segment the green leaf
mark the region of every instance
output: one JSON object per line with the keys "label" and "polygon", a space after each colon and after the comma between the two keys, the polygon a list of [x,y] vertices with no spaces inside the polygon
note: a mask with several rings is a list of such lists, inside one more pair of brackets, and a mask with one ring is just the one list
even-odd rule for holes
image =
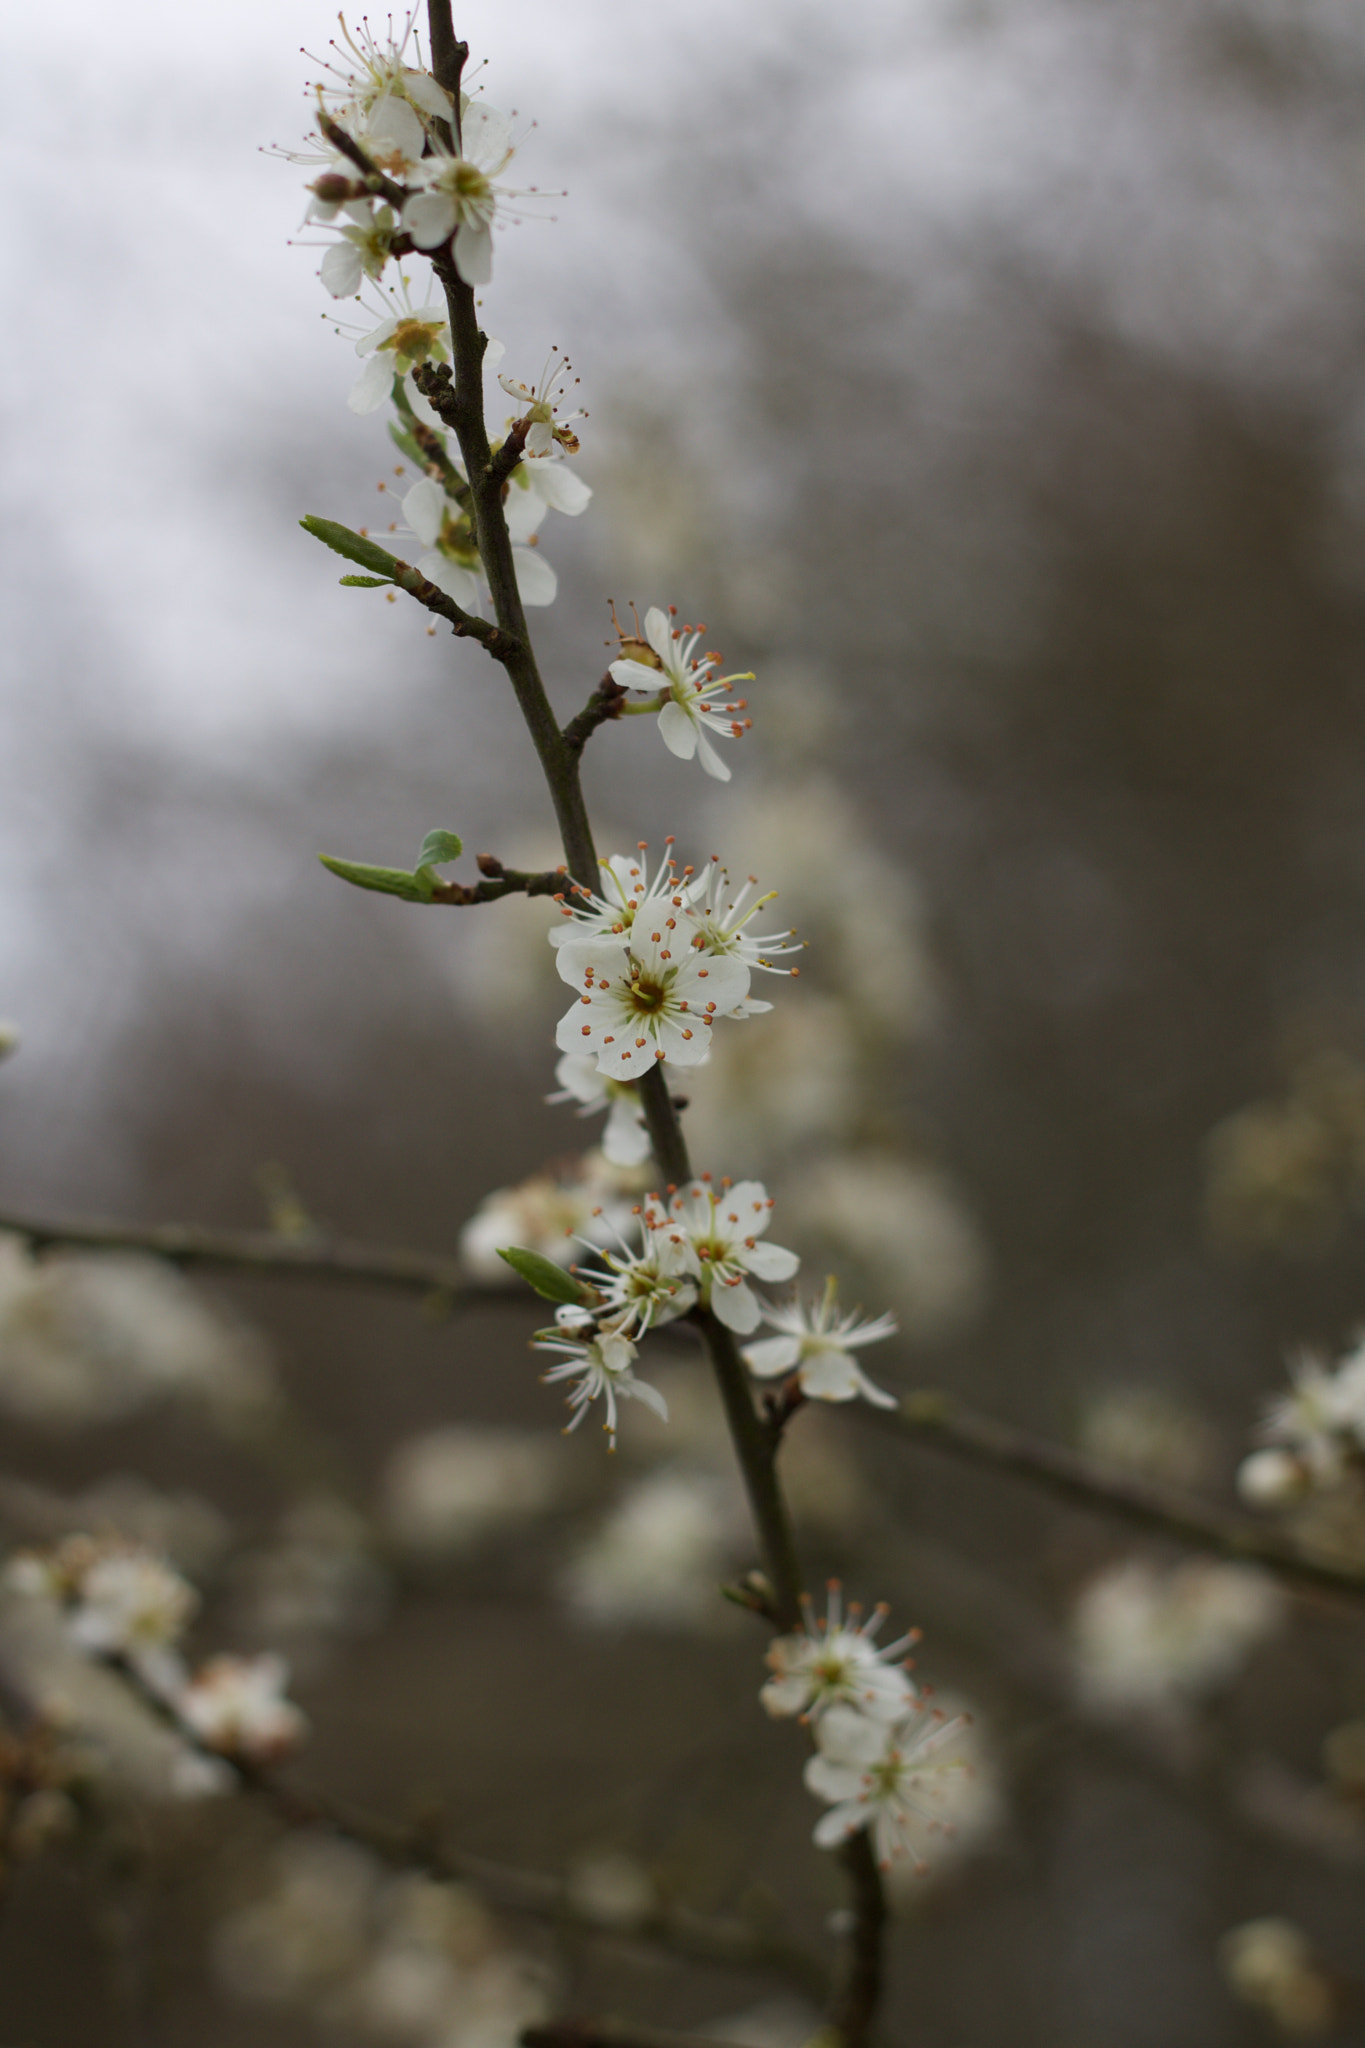
{"label": "green leaf", "polygon": [[463,850],[462,839],[453,832],[437,829],[428,832],[419,851],[417,863],[418,868],[429,865],[444,865],[459,858]]}
{"label": "green leaf", "polygon": [[339,523],[309,514],[299,521],[302,527],[334,552],[389,581],[395,580],[397,571],[405,565],[366,537],[355,533]]}
{"label": "green leaf", "polygon": [[415,465],[419,472],[424,472],[429,458],[423,451],[412,434],[401,427],[394,421],[389,421],[388,428],[390,437],[396,449]]}
{"label": "green leaf", "polygon": [[338,580],[342,586],[367,588],[392,587],[392,579],[379,577],[358,575],[345,575]]}
{"label": "green leaf", "polygon": [[498,1250],[498,1256],[511,1266],[542,1298],[561,1303],[578,1303],[584,1299],[584,1289],[570,1274],[550,1260],[527,1248],[511,1247]]}
{"label": "green leaf", "polygon": [[424,875],[408,871],[365,864],[320,855],[319,859],[327,869],[354,886],[395,896],[407,901],[429,903],[432,899],[434,878],[429,871]]}

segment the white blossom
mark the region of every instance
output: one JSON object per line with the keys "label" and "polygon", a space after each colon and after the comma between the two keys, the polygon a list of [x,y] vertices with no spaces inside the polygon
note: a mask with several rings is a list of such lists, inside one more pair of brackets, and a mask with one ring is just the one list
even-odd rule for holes
{"label": "white blossom", "polygon": [[773,1204],[762,1184],[753,1180],[732,1184],[724,1180],[715,1188],[705,1175],[674,1194],[664,1211],[655,1200],[646,1206],[646,1221],[651,1229],[672,1231],[686,1248],[687,1266],[697,1281],[701,1301],[732,1331],[746,1336],[758,1327],[762,1313],[759,1301],[747,1283],[750,1276],[769,1283],[790,1279],[799,1268],[799,1256],[787,1249],[760,1241],[767,1229]]}
{"label": "white blossom", "polygon": [[809,1596],[802,1596],[803,1632],[780,1637],[771,1644],[766,1660],[773,1675],[761,1688],[760,1699],[767,1712],[776,1719],[798,1715],[814,1721],[835,1707],[847,1707],[882,1723],[899,1720],[910,1708],[914,1695],[903,1661],[904,1653],[920,1638],[916,1630],[890,1644],[879,1647],[874,1640],[890,1610],[879,1603],[864,1620],[859,1604],[850,1603],[845,1617],[839,1581],[829,1582],[826,1617],[815,1618]]}
{"label": "white blossom", "polygon": [[322,99],[333,101],[333,113],[349,130],[356,122],[372,124],[377,110],[390,102],[406,103],[428,117],[449,120],[452,114],[452,100],[425,68],[416,67],[403,61],[419,10],[411,10],[398,37],[381,44],[370,31],[366,17],[354,32],[339,15],[342,42],[330,39],[331,57],[316,59],[327,75],[317,88]]}
{"label": "white blossom", "polygon": [[636,1212],[642,1235],[641,1249],[634,1250],[618,1232],[618,1249],[593,1247],[604,1266],[575,1266],[572,1270],[579,1279],[598,1290],[598,1299],[589,1310],[569,1303],[556,1312],[561,1329],[582,1329],[588,1321],[600,1329],[638,1338],[649,1329],[683,1316],[696,1303],[698,1291],[685,1242],[668,1227],[653,1227],[649,1219],[659,1213],[646,1203]]}
{"label": "white blossom", "polygon": [[573,1413],[564,1433],[575,1430],[595,1400],[604,1399],[609,1448],[615,1449],[618,1399],[637,1398],[666,1421],[668,1412],[662,1395],[651,1385],[636,1378],[632,1367],[638,1355],[635,1345],[625,1337],[608,1332],[582,1342],[563,1337],[557,1332],[545,1332],[535,1340],[535,1348],[564,1354],[563,1362],[546,1370],[541,1377],[546,1384],[569,1380],[575,1381],[566,1399]]}
{"label": "white blossom", "polygon": [[303,1738],[307,1725],[301,1711],[284,1697],[289,1675],[286,1662],[277,1655],[265,1654],[253,1657],[220,1656],[210,1660],[196,1672],[174,1701],[182,1722],[205,1747],[254,1763],[273,1761],[289,1753]]}
{"label": "white blossom", "polygon": [[1358,1352],[1336,1372],[1310,1352],[1302,1352],[1289,1361],[1290,1392],[1269,1404],[1260,1433],[1267,1442],[1285,1446],[1304,1464],[1316,1484],[1330,1484],[1342,1476],[1348,1455],[1365,1443],[1365,1407],[1360,1380]]}
{"label": "white blossom", "polygon": [[73,1641],[92,1655],[124,1657],[152,1690],[166,1696],[178,1693],[184,1674],[175,1648],[199,1604],[195,1589],[159,1557],[131,1546],[98,1551],[76,1578],[68,1623]]}
{"label": "white blossom", "polygon": [[403,225],[418,248],[437,249],[454,235],[453,256],[460,275],[468,285],[486,284],[492,275],[492,228],[500,200],[512,195],[495,183],[514,155],[509,117],[481,101],[466,101],[461,112],[461,153],[455,154],[434,140],[432,152],[417,169],[418,186],[403,207]]}
{"label": "white blossom", "polygon": [[659,728],[666,745],[680,759],[698,758],[706,772],[718,780],[730,780],[731,772],[706,736],[709,731],[728,738],[741,736],[753,721],[740,716],[746,709],[745,700],[725,701],[731,685],[754,680],[751,672],[714,676],[720,656],[693,654],[706,629],[671,626],[677,608],[651,607],[646,613],[644,638],[623,638],[622,646],[635,650],[610,664],[609,673],[621,688],[656,701],[660,707]]}
{"label": "white blossom", "polygon": [[551,1105],[574,1100],[580,1104],[579,1115],[590,1115],[609,1105],[607,1121],[602,1136],[602,1154],[613,1166],[632,1167],[642,1165],[650,1155],[650,1138],[640,1110],[638,1091],[634,1084],[617,1081],[600,1073],[594,1055],[574,1052],[562,1054],[554,1072],[560,1088],[545,1098]]}
{"label": "white blossom", "polygon": [[765,935],[749,931],[749,925],[757,913],[776,898],[777,890],[750,896],[758,888],[757,877],[750,875],[733,897],[729,873],[714,855],[699,876],[691,877],[691,870],[684,870],[689,921],[695,929],[693,944],[715,953],[727,953],[743,959],[750,968],[795,977],[800,968],[776,965],[774,957],[805,951],[804,943],[787,944],[796,937],[792,928]]}
{"label": "white blossom", "polygon": [[1303,1498],[1313,1487],[1313,1475],[1307,1465],[1290,1451],[1278,1446],[1268,1446],[1251,1454],[1240,1463],[1236,1476],[1237,1491],[1245,1502],[1258,1509],[1273,1509],[1288,1506]]}
{"label": "white blossom", "polygon": [[1102,1710],[1157,1711],[1168,1716],[1183,1704],[1231,1680],[1252,1650],[1273,1632],[1284,1614],[1284,1595],[1263,1575],[1240,1565],[1196,1559],[1164,1571],[1134,1559],[1106,1569],[1083,1588],[1074,1609],[1073,1630],[1081,1693],[1092,1706]]}
{"label": "white blossom", "polygon": [[428,425],[439,429],[440,421],[412,380],[412,371],[420,364],[449,362],[453,351],[445,306],[432,302],[413,306],[405,285],[385,302],[390,311],[356,341],[356,354],[367,360],[347,399],[349,408],[360,415],[374,411],[389,399],[395,377],[403,378],[407,399],[416,415]]}
{"label": "white blossom", "polygon": [[618,854],[598,860],[602,876],[602,895],[596,895],[576,884],[556,898],[564,922],[550,929],[549,943],[557,949],[584,940],[626,940],[638,915],[651,930],[656,922],[664,932],[674,932],[686,909],[686,891],[677,873],[671,834],[664,841],[666,851],[652,880],[644,860],[648,850],[647,842],[640,842],[637,856]]}
{"label": "white blossom", "polygon": [[[427,551],[415,564],[419,571],[465,610],[476,610],[481,603],[484,575],[470,516],[434,477],[423,477],[408,490],[401,504],[409,528]],[[524,604],[538,607],[552,603],[558,587],[555,571],[536,549],[515,544],[511,550],[519,593]]]}
{"label": "white blossom", "polygon": [[919,1870],[924,1867],[922,1847],[925,1836],[950,1833],[952,1783],[967,1768],[960,1741],[970,1721],[966,1715],[949,1718],[922,1693],[915,1695],[909,1712],[891,1723],[877,1722],[847,1707],[834,1707],[815,1724],[819,1751],[805,1764],[805,1785],[831,1807],[814,1828],[816,1845],[834,1849],[864,1827],[870,1831],[875,1858],[883,1871],[908,1856]]}
{"label": "white blossom", "polygon": [[330,246],[322,260],[319,274],[326,289],[335,298],[355,296],[365,279],[379,280],[392,254],[392,244],[398,232],[398,222],[391,209],[370,199],[346,201],[342,208],[349,224],[336,227],[339,239]]}
{"label": "white blossom", "polygon": [[807,1398],[840,1402],[862,1396],[874,1405],[894,1409],[897,1399],[869,1381],[851,1354],[854,1349],[895,1335],[898,1325],[890,1314],[860,1323],[857,1311],[841,1316],[837,1310],[837,1281],[831,1276],[821,1297],[809,1306],[798,1299],[784,1306],[762,1305],[763,1321],[783,1334],[745,1347],[744,1356],[750,1370],[763,1379],[795,1371],[800,1389]]}
{"label": "white blossom", "polygon": [[590,1152],[554,1173],[541,1172],[514,1186],[491,1192],[460,1232],[459,1246],[462,1263],[474,1278],[506,1282],[509,1268],[497,1255],[501,1247],[518,1244],[566,1266],[574,1257],[574,1240],[605,1244],[630,1228],[634,1197],[625,1193],[627,1179],[638,1186],[637,1178],[612,1171],[600,1153]]}
{"label": "white blossom", "polygon": [[524,459],[514,468],[508,481],[504,510],[510,536],[514,542],[528,542],[535,536],[547,513],[554,510],[571,517],[580,516],[592,499],[592,490],[569,466],[553,453],[533,459]]}
{"label": "white blossom", "polygon": [[572,367],[567,358],[560,359],[553,349],[535,386],[529,386],[500,373],[499,381],[504,391],[524,408],[515,422],[529,421],[524,444],[527,456],[544,457],[557,447],[569,454],[577,453],[580,445],[570,423],[587,416],[581,409],[565,414],[560,408],[567,391]]}
{"label": "white blossom", "polygon": [[628,939],[610,937],[561,946],[556,962],[561,978],[580,991],[576,1005],[559,1021],[555,1041],[562,1052],[593,1052],[600,1071],[619,1080],[634,1080],[657,1061],[668,1060],[679,1066],[699,1065],[708,1055],[711,1025],[747,995],[750,971],[740,960],[691,952],[663,919],[646,929],[637,919]]}
{"label": "white blossom", "polygon": [[734,1612],[717,1594],[718,1583],[745,1557],[747,1520],[734,1475],[705,1471],[692,1465],[672,1464],[655,1468],[625,1491],[606,1517],[574,1551],[560,1577],[561,1593],[572,1612],[590,1621],[611,1626],[632,1625],[654,1628],[722,1628]]}

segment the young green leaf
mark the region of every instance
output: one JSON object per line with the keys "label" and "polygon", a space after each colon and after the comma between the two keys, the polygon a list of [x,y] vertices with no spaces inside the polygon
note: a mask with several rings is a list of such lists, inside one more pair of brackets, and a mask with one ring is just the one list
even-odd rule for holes
{"label": "young green leaf", "polygon": [[585,1298],[583,1288],[569,1273],[545,1257],[527,1248],[510,1247],[498,1250],[498,1255],[507,1263],[543,1298],[560,1303],[579,1303]]}
{"label": "young green leaf", "polygon": [[328,870],[357,887],[396,896],[406,901],[427,903],[431,902],[435,878],[429,870],[424,874],[348,861],[320,854],[319,859]]}
{"label": "young green leaf", "polygon": [[390,578],[350,574],[339,578],[341,586],[366,588],[393,587]]}
{"label": "young green leaf", "polygon": [[417,863],[418,868],[429,865],[444,865],[459,858],[463,850],[462,841],[456,833],[438,829],[427,832],[419,851]]}
{"label": "young green leaf", "polygon": [[406,565],[364,536],[355,533],[339,523],[309,514],[299,521],[302,527],[334,552],[389,581],[394,580],[395,571]]}

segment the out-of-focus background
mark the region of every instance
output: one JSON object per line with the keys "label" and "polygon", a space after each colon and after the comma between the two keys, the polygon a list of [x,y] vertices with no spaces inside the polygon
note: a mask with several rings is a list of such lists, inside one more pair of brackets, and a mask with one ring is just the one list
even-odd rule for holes
{"label": "out-of-focus background", "polygon": [[[603,851],[664,838],[759,874],[812,947],[772,1018],[732,1027],[690,1092],[698,1163],[769,1179],[777,1237],[903,1331],[866,1366],[888,1386],[929,1385],[1223,1501],[1290,1345],[1341,1346],[1365,1314],[1365,299],[1365,22],[1348,0],[946,0],[555,6],[475,0],[456,23],[525,127],[524,183],[567,191],[500,236],[484,318],[525,378],[560,344],[582,379],[588,514],[544,529],[562,594],[537,623],[556,705],[576,710],[603,671],[609,600],[675,604],[757,680],[731,786],[718,792],[636,720],[593,741],[587,779]],[[529,749],[491,666],[378,594],[344,590],[299,515],[377,524],[389,444],[344,403],[358,365],[320,283],[299,170],[257,150],[298,144],[328,12],[286,0],[215,11],[74,0],[56,37],[32,15],[9,24],[0,1003],[23,1037],[0,1071],[2,1207],[252,1227],[297,1205],[319,1229],[448,1251],[485,1198],[592,1144],[595,1128],[552,1106],[556,997],[539,905],[422,911],[343,889],[316,853],[405,866],[434,825],[521,866],[553,855]],[[68,1844],[18,1870],[0,1924],[7,2042],[472,2041],[470,1957],[513,1986],[481,2042],[542,1995],[782,2047],[804,2023],[771,1980],[662,1963],[627,1938],[642,1896],[738,1912],[781,1892],[806,1943],[839,1900],[792,1735],[758,1710],[761,1638],[712,1594],[750,1555],[707,1388],[684,1344],[667,1352],[670,1433],[631,1412],[615,1462],[590,1430],[567,1445],[525,1345],[535,1310],[498,1306],[447,1322],[368,1296],[224,1281],[189,1298],[123,1267],[79,1309],[43,1294],[16,1254],[0,1303],[0,1522],[15,1541],[108,1525],[164,1543],[206,1590],[205,1643],[285,1649],[316,1733],[297,1774],[395,1815],[439,1807],[469,1849],[575,1878],[623,1928],[612,1944],[470,1926],[471,1902],[401,1896],[331,1847],[275,1845],[259,1817],[166,1801],[97,1855]],[[792,1432],[808,1560],[926,1627],[923,1672],[977,1711],[980,1769],[957,1843],[898,1907],[889,2034],[964,2048],[1230,2048],[1287,2035],[1365,2041],[1358,1931],[1365,1866],[1365,1673],[1357,1620],[1216,1572],[821,1413]],[[1283,1927],[1247,1964],[1232,1931],[1271,1917]]]}

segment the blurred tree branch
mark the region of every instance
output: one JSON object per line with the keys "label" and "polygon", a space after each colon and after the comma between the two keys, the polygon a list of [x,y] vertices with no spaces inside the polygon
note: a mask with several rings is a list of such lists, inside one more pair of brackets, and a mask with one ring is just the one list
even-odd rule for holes
{"label": "blurred tree branch", "polygon": [[939,1391],[919,1390],[903,1396],[894,1412],[854,1403],[861,1417],[903,1437],[985,1468],[1007,1474],[1073,1505],[1089,1508],[1226,1559],[1258,1565],[1298,1588],[1333,1593],[1365,1605],[1365,1568],[1310,1550],[1293,1539],[1202,1502],[1178,1490],[1125,1472],[961,1405]]}

